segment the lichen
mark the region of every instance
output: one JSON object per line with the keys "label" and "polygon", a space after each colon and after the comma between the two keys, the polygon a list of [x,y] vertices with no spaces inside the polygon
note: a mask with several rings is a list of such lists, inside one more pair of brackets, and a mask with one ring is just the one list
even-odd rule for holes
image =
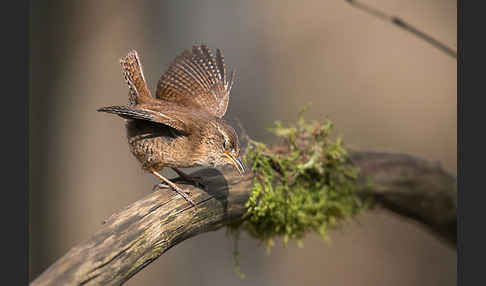
{"label": "lichen", "polygon": [[[243,159],[254,175],[253,188],[246,205],[247,211],[240,222],[228,226],[228,231],[235,236],[236,243],[239,232],[243,230],[266,245],[269,251],[273,245],[275,237],[283,237],[284,245],[294,238],[300,246],[305,235],[310,232],[318,233],[324,240],[328,240],[328,231],[367,207],[367,203],[356,194],[356,180],[358,176],[359,169],[352,166],[349,161],[348,154],[341,137],[334,138],[330,135],[334,124],[328,120],[323,122],[313,121],[309,122],[305,120],[301,111],[296,125],[286,126],[277,121],[270,130],[282,142],[271,149],[261,142],[249,140],[248,150]],[[235,256],[235,269],[239,273],[239,265]]]}

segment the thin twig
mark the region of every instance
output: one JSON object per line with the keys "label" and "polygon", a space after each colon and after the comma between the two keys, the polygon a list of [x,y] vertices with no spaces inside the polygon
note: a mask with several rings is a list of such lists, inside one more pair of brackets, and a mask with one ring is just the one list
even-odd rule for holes
{"label": "thin twig", "polygon": [[422,31],[416,28],[402,19],[396,16],[386,14],[386,13],[368,5],[354,0],[344,0],[351,5],[368,13],[384,21],[388,22],[397,26],[413,34],[432,45],[443,52],[454,58],[457,58],[457,52],[443,43]]}

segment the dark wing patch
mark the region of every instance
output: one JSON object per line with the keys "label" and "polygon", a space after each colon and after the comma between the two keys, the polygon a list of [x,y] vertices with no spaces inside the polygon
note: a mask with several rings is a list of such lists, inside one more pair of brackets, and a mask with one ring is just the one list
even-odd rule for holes
{"label": "dark wing patch", "polygon": [[186,133],[190,133],[185,123],[169,112],[168,113],[149,110],[141,108],[135,108],[131,106],[111,106],[109,107],[102,107],[96,111],[109,113],[118,115],[123,118],[130,119],[134,119],[143,120],[166,125],[171,127],[181,132]]}
{"label": "dark wing patch", "polygon": [[120,59],[120,62],[125,80],[127,82],[129,89],[129,101],[130,105],[134,105],[140,103],[148,102],[153,98],[148,88],[144,77],[142,68],[140,60],[137,51],[131,49],[126,56]]}
{"label": "dark wing patch", "polygon": [[221,118],[225,114],[234,77],[234,72],[231,72],[229,81],[226,78],[226,68],[223,55],[218,48],[216,52],[216,57],[213,56],[211,50],[204,45],[193,47],[192,51],[185,51],[176,58],[169,67],[166,73],[162,75],[157,85],[156,98],[185,105],[196,105],[217,117]]}

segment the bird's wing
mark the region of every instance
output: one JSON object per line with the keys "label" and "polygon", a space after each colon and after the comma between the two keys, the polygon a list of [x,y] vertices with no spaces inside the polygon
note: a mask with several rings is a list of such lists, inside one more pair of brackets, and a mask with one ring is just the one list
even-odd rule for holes
{"label": "bird's wing", "polygon": [[138,54],[136,50],[130,50],[126,56],[120,59],[120,63],[122,67],[122,71],[129,88],[129,102],[131,106],[136,104],[150,102],[152,98],[152,96],[147,86],[144,76],[141,63]]}
{"label": "bird's wing", "polygon": [[186,134],[190,133],[190,126],[181,119],[183,118],[179,112],[175,111],[167,111],[153,110],[142,107],[126,106],[110,106],[97,109],[101,112],[105,112],[118,115],[123,118],[130,119],[134,119],[143,120],[166,125],[171,127],[181,132]]}
{"label": "bird's wing", "polygon": [[194,46],[191,51],[186,50],[178,56],[173,61],[166,72],[162,75],[158,83],[155,97],[159,99],[177,103],[184,105],[195,105],[215,116],[220,118],[225,114],[234,77],[234,72],[231,71],[229,81],[226,76],[226,69],[223,55],[219,49],[216,50],[216,56],[214,57],[211,51],[204,45],[199,46]]}

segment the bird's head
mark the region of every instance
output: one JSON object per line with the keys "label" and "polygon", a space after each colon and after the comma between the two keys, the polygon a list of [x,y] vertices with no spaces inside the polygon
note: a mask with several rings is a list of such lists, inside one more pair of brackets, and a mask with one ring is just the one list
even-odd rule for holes
{"label": "bird's head", "polygon": [[239,155],[240,150],[238,137],[233,127],[222,120],[212,121],[209,132],[212,133],[206,138],[210,138],[206,145],[209,151],[208,158],[211,162],[207,162],[211,165],[218,166],[230,164],[242,175],[246,172],[246,168],[243,162],[240,160]]}

